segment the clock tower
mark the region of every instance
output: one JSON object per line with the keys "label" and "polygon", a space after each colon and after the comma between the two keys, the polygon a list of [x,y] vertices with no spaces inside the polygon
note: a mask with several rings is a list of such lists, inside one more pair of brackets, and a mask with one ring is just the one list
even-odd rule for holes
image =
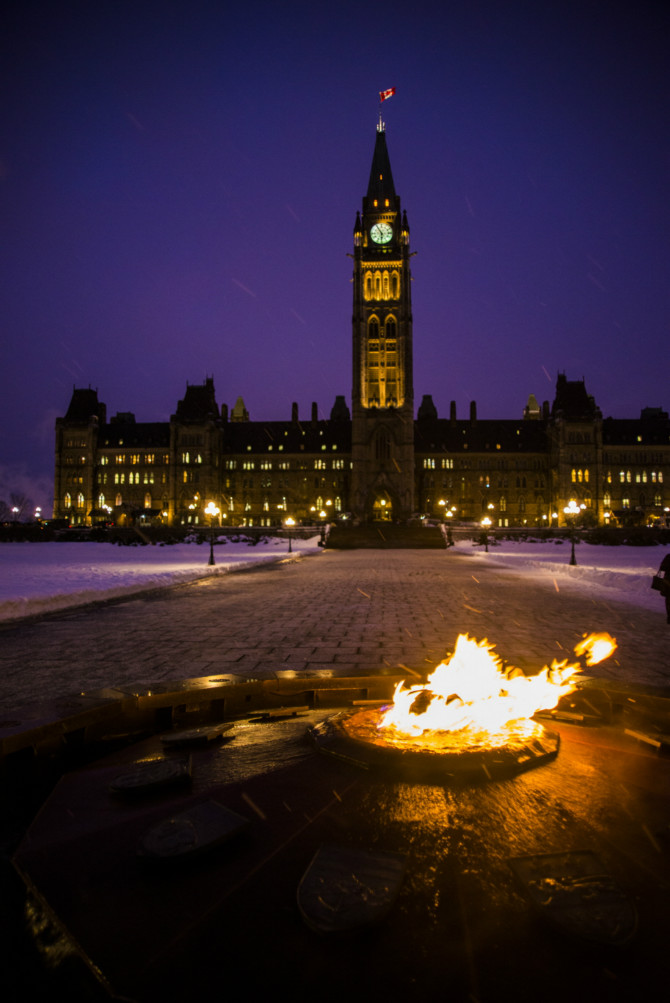
{"label": "clock tower", "polygon": [[409,226],[395,191],[383,122],[379,121],[367,193],[354,227],[352,443],[352,510],[354,517],[363,521],[408,519],[414,508],[414,433],[412,359],[412,321],[409,258]]}

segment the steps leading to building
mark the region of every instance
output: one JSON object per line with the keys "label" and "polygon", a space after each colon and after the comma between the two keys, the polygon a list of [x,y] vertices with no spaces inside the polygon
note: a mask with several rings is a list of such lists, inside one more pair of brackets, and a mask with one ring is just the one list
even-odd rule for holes
{"label": "steps leading to building", "polygon": [[445,549],[445,541],[439,527],[407,526],[383,522],[377,522],[360,526],[344,525],[340,524],[331,528],[326,545],[328,549]]}

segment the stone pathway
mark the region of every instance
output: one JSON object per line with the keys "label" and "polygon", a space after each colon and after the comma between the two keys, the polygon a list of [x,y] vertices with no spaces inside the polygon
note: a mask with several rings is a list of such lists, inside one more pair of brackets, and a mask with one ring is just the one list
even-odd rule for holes
{"label": "stone pathway", "polygon": [[0,706],[3,716],[42,697],[224,673],[253,678],[281,677],[281,673],[323,673],[340,676],[397,673],[400,665],[418,674],[429,671],[452,649],[459,632],[490,639],[501,657],[529,671],[570,655],[574,645],[585,632],[607,630],[618,639],[619,651],[592,674],[644,684],[670,685],[669,652],[670,631],[660,605],[658,613],[594,597],[589,601],[562,580],[558,586],[486,561],[444,551],[366,551],[325,551],[317,556],[208,579],[154,593],[2,626],[0,630]]}

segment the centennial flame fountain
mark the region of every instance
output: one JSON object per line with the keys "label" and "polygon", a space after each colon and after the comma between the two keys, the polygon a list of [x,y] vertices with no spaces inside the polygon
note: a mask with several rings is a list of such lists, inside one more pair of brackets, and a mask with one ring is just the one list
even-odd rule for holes
{"label": "centennial flame fountain", "polygon": [[[325,753],[350,759],[365,767],[387,767],[412,774],[416,778],[484,775],[488,778],[524,770],[553,758],[558,753],[559,737],[533,718],[536,713],[550,710],[577,687],[581,663],[555,660],[535,675],[527,675],[520,669],[504,665],[487,639],[479,642],[461,633],[450,657],[438,665],[423,685],[397,684],[392,705],[341,713],[311,729],[310,734],[317,747]],[[573,650],[591,667],[610,655],[616,649],[616,641],[605,633],[586,635]]]}

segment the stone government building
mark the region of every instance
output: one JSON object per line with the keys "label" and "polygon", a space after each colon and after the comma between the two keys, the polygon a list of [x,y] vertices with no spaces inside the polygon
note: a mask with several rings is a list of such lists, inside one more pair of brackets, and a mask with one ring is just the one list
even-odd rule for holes
{"label": "stone government building", "polygon": [[57,419],[54,516],[74,524],[162,522],[175,525],[210,524],[204,508],[212,501],[220,510],[223,525],[274,526],[290,517],[302,524],[345,516],[357,521],[406,520],[417,516],[478,522],[487,514],[495,525],[540,527],[565,524],[564,508],[572,499],[591,523],[668,523],[670,500],[670,419],[661,408],[644,408],[639,419],[605,419],[582,381],[571,381],[559,373],[553,402],[540,405],[531,394],[519,420],[479,420],[474,401],[467,418],[458,418],[452,401],[449,417],[440,418],[430,395],[424,395],[415,418],[412,371],[413,359],[409,223],[395,191],[383,125],[379,122],[367,191],[353,233],[353,377],[351,413],[343,396],[337,396],[328,419],[319,421],[317,404],[306,421],[293,403],[290,420],[252,422],[240,396],[232,410],[217,404],[213,377],[198,385],[189,385],[169,422],[139,423],[129,411],[109,418],[96,390],[75,388],[66,416]]}

